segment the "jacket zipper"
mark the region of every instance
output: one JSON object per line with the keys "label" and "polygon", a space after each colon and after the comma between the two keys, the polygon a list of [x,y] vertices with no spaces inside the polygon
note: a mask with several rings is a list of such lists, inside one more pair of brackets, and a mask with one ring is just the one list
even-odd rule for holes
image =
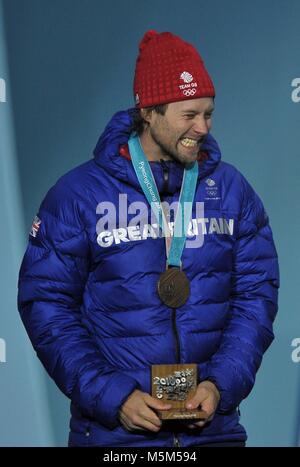
{"label": "jacket zipper", "polygon": [[[178,332],[176,324],[176,309],[172,308],[172,325],[175,338],[175,345],[176,363],[180,363],[180,344]],[[168,192],[169,172],[169,168],[163,159],[160,160],[163,171],[163,178],[164,180],[162,192],[163,194],[167,194]],[[180,443],[179,439],[175,433],[174,434],[174,447],[180,447]]]}
{"label": "jacket zipper", "polygon": [[181,446],[178,438],[175,433],[174,436],[174,447],[179,447]]}
{"label": "jacket zipper", "polygon": [[[175,347],[176,363],[180,363],[180,345],[179,336],[176,324],[176,310],[174,307],[172,310],[172,324],[175,340]],[[174,432],[174,447],[180,447],[180,442],[178,437]]]}
{"label": "jacket zipper", "polygon": [[180,344],[178,332],[176,324],[176,310],[174,307],[172,310],[172,325],[175,338],[175,349],[176,359],[176,363],[180,364]]}
{"label": "jacket zipper", "polygon": [[160,159],[161,164],[163,172],[163,178],[164,182],[163,184],[162,193],[164,194],[168,193],[168,189],[169,173],[169,168],[165,161],[162,159]]}
{"label": "jacket zipper", "polygon": [[[175,337],[175,345],[176,359],[176,363],[180,363],[180,345],[178,332],[176,324],[176,310],[174,307],[172,310],[172,324],[173,330]],[[163,189],[163,193],[169,192],[168,191],[169,172],[169,168],[163,159],[160,159],[161,164],[163,171],[164,182]]]}

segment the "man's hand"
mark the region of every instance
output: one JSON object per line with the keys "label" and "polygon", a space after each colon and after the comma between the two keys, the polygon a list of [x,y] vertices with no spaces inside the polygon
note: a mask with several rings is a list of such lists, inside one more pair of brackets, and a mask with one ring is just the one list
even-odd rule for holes
{"label": "man's hand", "polygon": [[210,381],[203,381],[198,385],[197,390],[193,398],[187,401],[186,408],[191,410],[192,409],[198,409],[199,406],[201,406],[201,410],[205,411],[207,414],[207,419],[188,425],[189,428],[193,428],[202,427],[208,422],[212,420],[214,416],[216,410],[220,399],[220,394],[216,386]]}
{"label": "man's hand", "polygon": [[122,406],[119,413],[119,417],[122,424],[128,431],[139,430],[148,430],[154,432],[159,432],[162,423],[156,414],[154,410],[169,410],[172,406],[169,404],[165,404],[158,400],[150,396],[150,395],[139,390],[134,390]]}

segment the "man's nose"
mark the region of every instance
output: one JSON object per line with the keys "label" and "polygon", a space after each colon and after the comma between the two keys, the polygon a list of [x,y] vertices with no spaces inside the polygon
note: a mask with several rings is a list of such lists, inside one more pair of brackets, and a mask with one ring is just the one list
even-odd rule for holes
{"label": "man's nose", "polygon": [[209,124],[207,120],[204,117],[198,116],[195,121],[193,128],[194,131],[198,134],[202,136],[205,136],[209,131]]}

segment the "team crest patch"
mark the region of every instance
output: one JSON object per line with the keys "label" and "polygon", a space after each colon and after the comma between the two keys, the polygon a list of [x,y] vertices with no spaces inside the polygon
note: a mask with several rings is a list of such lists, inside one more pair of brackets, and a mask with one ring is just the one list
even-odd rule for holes
{"label": "team crest patch", "polygon": [[209,178],[206,180],[206,184],[210,187],[215,186],[215,181]]}
{"label": "team crest patch", "polygon": [[197,82],[194,82],[194,78],[192,74],[187,71],[183,71],[180,75],[180,80],[181,80],[186,84],[180,84],[179,87],[180,90],[184,96],[193,96],[196,94],[197,90]]}
{"label": "team crest patch", "polygon": [[42,221],[41,220],[38,216],[35,216],[33,220],[31,228],[30,233],[31,236],[36,237],[40,227]]}

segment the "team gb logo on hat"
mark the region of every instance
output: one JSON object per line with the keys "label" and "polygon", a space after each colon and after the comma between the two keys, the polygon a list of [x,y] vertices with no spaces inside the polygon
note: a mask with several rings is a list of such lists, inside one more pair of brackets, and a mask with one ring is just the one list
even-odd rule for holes
{"label": "team gb logo on hat", "polygon": [[186,83],[191,83],[189,82],[193,81],[193,76],[189,73],[185,71],[181,74],[180,78]]}
{"label": "team gb logo on hat", "polygon": [[180,76],[180,79],[186,84],[179,85],[179,88],[182,92],[184,96],[191,96],[195,95],[196,91],[197,83],[192,81],[194,80],[193,75],[186,71],[183,71]]}

